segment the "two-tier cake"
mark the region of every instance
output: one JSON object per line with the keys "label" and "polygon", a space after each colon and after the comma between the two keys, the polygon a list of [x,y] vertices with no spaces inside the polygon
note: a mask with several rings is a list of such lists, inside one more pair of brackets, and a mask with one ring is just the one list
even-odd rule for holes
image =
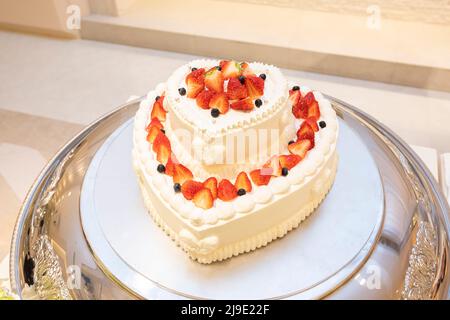
{"label": "two-tier cake", "polygon": [[262,247],[296,227],[316,208],[326,195],[334,181],[337,165],[336,143],[338,134],[338,122],[331,104],[320,93],[298,85],[289,86],[279,69],[270,65],[222,60],[196,60],[178,68],[166,82],[158,85],[142,102],[135,118],[133,160],[146,207],[157,224],[194,259],[201,263],[211,263]]}

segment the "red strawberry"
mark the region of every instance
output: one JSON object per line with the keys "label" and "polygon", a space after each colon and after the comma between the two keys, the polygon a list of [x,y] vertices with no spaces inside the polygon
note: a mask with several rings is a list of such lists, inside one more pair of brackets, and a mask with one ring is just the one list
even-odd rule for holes
{"label": "red strawberry", "polygon": [[309,92],[305,95],[303,99],[304,99],[306,104],[308,107],[315,101],[315,97],[312,91]]}
{"label": "red strawberry", "polygon": [[314,134],[315,136],[314,130],[309,123],[310,122],[305,120],[301,125],[297,132],[297,136],[298,140],[308,139],[313,140],[314,140]]}
{"label": "red strawberry", "polygon": [[252,99],[256,99],[264,94],[264,80],[261,78],[255,75],[250,75],[245,78],[245,85],[247,89],[247,91],[249,95]]}
{"label": "red strawberry", "polygon": [[314,131],[315,132],[319,131],[319,127],[317,123],[317,121],[315,117],[312,117],[308,118],[304,121],[307,122],[309,124]]}
{"label": "red strawberry", "polygon": [[161,131],[160,131],[155,138],[152,148],[155,153],[157,153],[161,145],[165,145],[165,146],[170,148],[170,142],[166,135]]}
{"label": "red strawberry", "polygon": [[216,93],[211,99],[209,103],[209,107],[211,108],[215,108],[219,110],[221,114],[224,114],[228,112],[229,108],[229,101],[226,94],[222,92],[223,93]]}
{"label": "red strawberry", "polygon": [[320,117],[320,111],[319,106],[317,101],[313,101],[309,107],[308,108],[307,118],[312,118],[316,120],[314,121],[318,121]]}
{"label": "red strawberry", "polygon": [[263,166],[263,168],[261,170],[261,174],[264,175],[281,176],[282,172],[282,168],[279,161],[278,156],[272,156]]}
{"label": "red strawberry", "polygon": [[194,195],[193,200],[194,204],[198,207],[206,210],[207,209],[211,208],[213,206],[214,200],[211,191],[207,188],[203,188],[200,190]]}
{"label": "red strawberry", "polygon": [[293,89],[289,90],[289,100],[291,104],[291,106],[295,106],[298,102],[301,97],[301,93],[300,90],[291,90]]}
{"label": "red strawberry", "polygon": [[192,77],[188,79],[187,80],[187,97],[190,98],[196,98],[199,93],[204,89],[204,81],[203,77],[198,77],[196,78]]}
{"label": "red strawberry", "polygon": [[288,155],[283,155],[279,156],[279,161],[282,168],[286,168],[290,170],[292,168],[299,163],[302,159],[301,157],[295,154],[292,154]]}
{"label": "red strawberry", "polygon": [[312,145],[311,141],[306,139],[307,140],[298,140],[297,142],[293,143],[288,146],[288,150],[293,154],[300,156],[303,159],[306,155],[306,154],[310,149]]}
{"label": "red strawberry", "polygon": [[163,107],[161,103],[158,101],[156,101],[153,105],[152,111],[151,114],[151,119],[156,118],[160,121],[164,122],[166,118],[166,112]]}
{"label": "red strawberry", "polygon": [[209,90],[203,90],[202,92],[197,95],[196,100],[197,105],[203,109],[209,109],[209,103],[211,99],[214,94],[214,92]]}
{"label": "red strawberry", "polygon": [[147,137],[147,141],[153,144],[156,137],[161,131],[162,130],[155,126],[152,126],[148,132]]}
{"label": "red strawberry", "polygon": [[186,181],[193,179],[193,175],[191,171],[186,167],[184,165],[177,163],[179,164],[174,164],[174,167],[173,182],[176,183],[182,184]]}
{"label": "red strawberry", "polygon": [[164,95],[161,95],[161,97],[160,95],[158,99],[155,100],[162,104],[163,105],[164,100],[165,96]]}
{"label": "red strawberry", "polygon": [[228,83],[227,88],[227,95],[230,100],[237,100],[242,99],[248,97],[248,95],[247,88],[242,84],[241,83],[238,78],[231,78]]}
{"label": "red strawberry", "polygon": [[244,98],[246,99],[239,100],[231,104],[231,108],[235,110],[245,111],[249,111],[253,109],[254,107],[254,105],[251,99],[249,98]]}
{"label": "red strawberry", "polygon": [[171,154],[171,150],[170,145],[168,146],[165,144],[161,144],[157,152],[157,161],[165,165],[168,163]]}
{"label": "red strawberry", "polygon": [[223,92],[223,88],[224,80],[221,71],[219,71],[216,67],[212,67],[205,75],[204,81],[206,88],[207,88],[217,93],[219,93]]}
{"label": "red strawberry", "polygon": [[163,129],[163,126],[158,118],[152,118],[152,119],[146,128],[147,131],[149,131],[151,127],[155,126],[156,127],[159,129]]}
{"label": "red strawberry", "polygon": [[214,177],[210,177],[203,182],[203,186],[211,191],[211,193],[214,199],[216,199],[218,195],[217,179]]}
{"label": "red strawberry", "polygon": [[166,165],[165,172],[167,175],[172,176],[174,175],[175,171],[175,165],[179,163],[176,157],[172,152],[171,155]]}
{"label": "red strawberry", "polygon": [[221,62],[222,73],[225,80],[231,78],[238,77],[242,74],[242,70],[240,64],[237,62],[232,60],[230,61],[226,61],[222,63]]}
{"label": "red strawberry", "polygon": [[250,172],[250,176],[254,184],[258,186],[265,185],[267,185],[269,182],[271,178],[271,175],[263,174],[260,172],[263,170],[259,169],[257,169]]}
{"label": "red strawberry", "polygon": [[224,201],[228,201],[232,200],[237,197],[237,190],[233,184],[228,180],[226,179],[222,179],[219,184],[218,187],[218,198]]}
{"label": "red strawberry", "polygon": [[298,104],[293,105],[292,108],[292,112],[294,116],[298,119],[299,118],[306,119],[308,114],[308,107],[306,104],[304,99],[300,97],[297,103]]}
{"label": "red strawberry", "polygon": [[242,171],[238,175],[235,182],[235,186],[237,190],[242,189],[243,189],[247,192],[251,192],[252,191],[252,187],[251,182],[248,177],[246,173]]}
{"label": "red strawberry", "polygon": [[200,79],[202,83],[204,78],[205,73],[205,69],[203,68],[199,68],[196,70],[191,72],[187,75],[185,80],[186,84],[189,84],[189,80],[198,78],[199,79]]}
{"label": "red strawberry", "polygon": [[201,182],[199,182],[192,180],[188,180],[184,182],[181,187],[181,191],[184,197],[188,200],[192,200],[197,192],[204,188]]}

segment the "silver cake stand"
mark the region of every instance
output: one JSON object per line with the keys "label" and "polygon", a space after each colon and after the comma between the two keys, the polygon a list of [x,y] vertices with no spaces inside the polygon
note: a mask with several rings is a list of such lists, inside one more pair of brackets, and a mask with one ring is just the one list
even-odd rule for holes
{"label": "silver cake stand", "polygon": [[21,298],[62,299],[184,299],[188,298],[307,299],[447,299],[449,295],[449,208],[435,180],[417,155],[390,130],[356,108],[329,96],[339,117],[341,132],[338,148],[340,159],[336,180],[330,193],[315,213],[296,230],[265,248],[222,262],[204,266],[189,260],[151,221],[142,204],[131,168],[130,159],[132,118],[142,99],[130,102],[92,124],[66,145],[45,168],[31,189],[20,212],[12,240],[10,273],[13,288]]}

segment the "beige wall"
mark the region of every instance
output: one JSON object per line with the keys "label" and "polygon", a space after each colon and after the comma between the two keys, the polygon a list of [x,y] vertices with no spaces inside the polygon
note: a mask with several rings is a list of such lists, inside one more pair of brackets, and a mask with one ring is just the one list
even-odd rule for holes
{"label": "beige wall", "polygon": [[79,31],[75,29],[68,29],[66,23],[69,15],[66,11],[68,7],[73,4],[79,6],[82,15],[89,13],[89,5],[88,0],[0,0],[0,27],[22,31],[34,32],[67,37],[78,37]]}

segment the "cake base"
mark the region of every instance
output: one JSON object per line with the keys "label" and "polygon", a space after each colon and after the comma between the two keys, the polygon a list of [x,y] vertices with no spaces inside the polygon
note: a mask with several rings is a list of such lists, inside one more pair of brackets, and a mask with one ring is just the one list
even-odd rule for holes
{"label": "cake base", "polygon": [[300,223],[306,219],[318,206],[323,200],[331,188],[335,179],[338,161],[338,155],[335,153],[331,169],[331,173],[328,178],[323,184],[321,190],[317,190],[317,196],[312,198],[315,199],[304,206],[300,212],[282,223],[274,226],[266,231],[256,234],[253,236],[219,248],[205,255],[198,254],[182,241],[180,241],[179,234],[171,229],[160,216],[152,204],[146,188],[143,182],[143,175],[139,167],[134,166],[135,173],[138,177],[140,188],[144,201],[146,207],[150,215],[157,225],[179,246],[188,254],[190,258],[204,264],[208,264],[217,261],[221,261],[243,253],[249,252],[265,246],[271,242],[286,235],[288,232],[298,227]]}

